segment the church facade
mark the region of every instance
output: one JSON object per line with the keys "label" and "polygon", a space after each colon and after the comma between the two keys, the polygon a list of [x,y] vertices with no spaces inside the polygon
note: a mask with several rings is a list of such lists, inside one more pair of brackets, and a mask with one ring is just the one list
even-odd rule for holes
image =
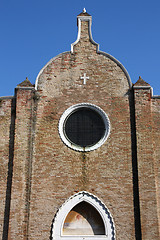
{"label": "church facade", "polygon": [[91,30],[92,18],[85,10],[77,16],[78,30],[78,38],[71,46],[71,51],[62,53],[50,60],[39,73],[34,86],[27,79],[16,87],[14,97],[0,97],[0,132],[1,136],[0,143],[0,201],[0,235],[2,240],[61,240],[92,240],[134,240],[158,240],[160,236],[160,177],[159,173],[160,163],[160,96],[153,96],[151,86],[140,77],[137,82],[133,85],[127,71],[119,61],[110,55],[99,50],[99,45],[93,40]]}

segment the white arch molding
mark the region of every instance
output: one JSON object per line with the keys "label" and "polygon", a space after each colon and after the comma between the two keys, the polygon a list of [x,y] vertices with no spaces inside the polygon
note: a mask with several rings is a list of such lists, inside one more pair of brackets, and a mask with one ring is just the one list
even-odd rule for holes
{"label": "white arch molding", "polygon": [[[105,205],[102,201],[92,194],[89,193],[85,191],[83,191],[76,194],[71,197],[60,207],[55,216],[52,224],[51,235],[51,239],[54,240],[105,240],[114,240],[116,239],[115,234],[115,228],[113,220],[111,215],[109,211]],[[105,234],[103,235],[63,235],[62,233],[64,222],[67,216],[71,209],[81,202],[85,202],[88,203],[97,210],[103,221],[105,230]]]}
{"label": "white arch molding", "polygon": [[[108,117],[106,113],[99,107],[93,104],[89,103],[78,103],[80,104],[73,105],[64,111],[59,121],[59,134],[61,138],[62,141],[70,148],[77,151],[90,151],[94,150],[98,148],[103,144],[104,144],[108,137],[109,137],[110,131],[110,122]],[[87,146],[84,148],[71,142],[66,136],[64,129],[65,129],[65,122],[68,117],[76,110],[80,109],[81,108],[87,108],[93,110],[98,113],[99,117],[100,115],[105,125],[105,131],[103,136],[98,142],[93,145],[89,146]]]}

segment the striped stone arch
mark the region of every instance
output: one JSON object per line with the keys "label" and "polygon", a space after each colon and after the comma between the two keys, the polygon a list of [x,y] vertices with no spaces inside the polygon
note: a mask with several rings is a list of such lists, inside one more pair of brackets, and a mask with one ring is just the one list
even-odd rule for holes
{"label": "striped stone arch", "polygon": [[54,240],[78,240],[76,239],[83,240],[88,240],[92,239],[97,240],[115,240],[115,228],[114,224],[113,219],[109,211],[105,205],[102,201],[92,194],[85,191],[83,191],[76,194],[71,197],[60,207],[55,216],[53,220],[51,232],[51,239]]}

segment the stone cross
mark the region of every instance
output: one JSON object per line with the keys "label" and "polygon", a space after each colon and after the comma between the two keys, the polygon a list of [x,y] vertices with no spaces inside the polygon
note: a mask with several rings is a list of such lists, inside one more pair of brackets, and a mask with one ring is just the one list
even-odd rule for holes
{"label": "stone cross", "polygon": [[90,78],[86,76],[86,74],[85,72],[83,77],[81,77],[79,78],[84,80],[83,83],[84,84],[86,84],[86,80]]}

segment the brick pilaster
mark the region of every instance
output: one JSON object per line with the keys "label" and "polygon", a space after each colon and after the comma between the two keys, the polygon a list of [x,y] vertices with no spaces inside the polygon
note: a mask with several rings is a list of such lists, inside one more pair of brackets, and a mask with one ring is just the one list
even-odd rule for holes
{"label": "brick pilaster", "polygon": [[32,87],[18,87],[16,90],[16,110],[15,133],[15,138],[14,151],[15,149],[13,164],[13,178],[12,189],[11,204],[10,227],[9,239],[27,239],[29,208],[30,183],[31,169],[31,141],[32,119],[33,100],[34,88]]}
{"label": "brick pilaster", "polygon": [[137,155],[138,169],[139,189],[140,211],[141,223],[142,239],[146,240],[152,239],[157,240],[159,239],[158,234],[158,227],[156,195],[155,179],[154,166],[154,154],[152,134],[152,123],[151,100],[151,87],[146,84],[143,86],[139,84],[135,84],[134,88],[135,108],[136,129],[137,143]]}

